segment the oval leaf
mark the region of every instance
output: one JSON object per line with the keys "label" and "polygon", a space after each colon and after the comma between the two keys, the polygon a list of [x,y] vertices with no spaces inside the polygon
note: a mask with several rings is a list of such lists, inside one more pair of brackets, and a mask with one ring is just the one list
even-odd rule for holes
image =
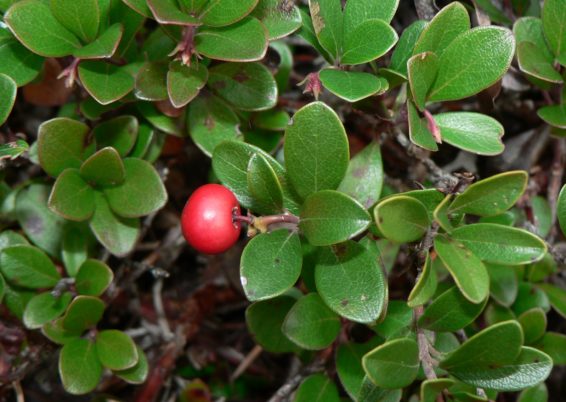
{"label": "oval leaf", "polygon": [[379,346],[365,355],[362,360],[363,367],[367,375],[377,386],[388,389],[402,388],[412,383],[415,379],[420,365],[418,348],[417,344],[414,340],[407,338],[400,338],[385,343]]}
{"label": "oval leaf", "polygon": [[348,140],[343,126],[339,118],[333,110],[322,102],[313,102],[297,111],[293,117],[293,123],[286,129],[285,138],[284,154],[290,181],[299,195],[304,198],[317,191],[328,189],[336,189],[342,180],[347,170],[349,155]]}
{"label": "oval leaf", "polygon": [[0,255],[0,269],[6,280],[15,285],[28,288],[49,288],[55,286],[61,277],[49,257],[39,249],[35,247],[27,245],[16,245],[4,249]]}
{"label": "oval leaf", "polygon": [[411,197],[402,195],[390,197],[379,203],[374,210],[374,215],[377,226],[383,235],[387,238],[393,241],[402,243],[415,241],[421,238],[425,233],[430,223],[427,211],[421,202]]}
{"label": "oval leaf", "polygon": [[257,235],[247,244],[241,257],[240,270],[240,278],[247,298],[252,301],[267,299],[280,295],[293,286],[300,276],[302,264],[302,251],[298,234],[289,231],[284,228],[273,232]]}
{"label": "oval leaf", "polygon": [[330,190],[324,190],[313,194],[306,199],[301,210],[299,226],[309,243],[316,246],[324,246],[339,243],[349,239],[357,235],[366,230],[371,221],[370,215],[358,202],[346,195],[336,191]]}
{"label": "oval leaf", "polygon": [[320,350],[330,346],[337,336],[340,330],[340,320],[338,315],[337,315],[325,305],[320,296],[315,293],[312,293],[300,298],[291,309],[286,317],[282,327],[284,334],[296,344],[301,347],[308,350]]}
{"label": "oval leaf", "polygon": [[316,290],[328,306],[343,317],[356,322],[369,323],[377,320],[381,313],[385,302],[386,294],[385,283],[382,272],[374,255],[363,246],[353,241],[349,241],[339,245],[322,249],[318,255],[315,271]]}
{"label": "oval leaf", "polygon": [[491,27],[477,27],[460,35],[451,42],[439,58],[439,65],[438,78],[435,82],[428,97],[432,101],[441,101],[462,99],[471,96],[492,85],[500,79],[510,66],[514,52],[515,44],[512,33],[508,29],[490,26]]}
{"label": "oval leaf", "polygon": [[491,263],[507,265],[520,265],[535,262],[543,258],[547,250],[545,242],[536,236],[524,230],[501,225],[486,223],[479,223],[460,227],[452,231],[452,237],[462,244],[480,259]]}
{"label": "oval leaf", "polygon": [[506,211],[514,205],[526,189],[528,178],[527,172],[523,171],[512,171],[496,175],[477,182],[468,187],[463,193],[458,195],[449,207],[449,213],[460,212],[481,216],[491,216],[498,215]]}
{"label": "oval leaf", "polygon": [[59,372],[64,387],[66,391],[72,394],[86,394],[95,389],[102,375],[102,366],[98,358],[94,342],[88,339],[76,338],[63,346],[59,359]]}

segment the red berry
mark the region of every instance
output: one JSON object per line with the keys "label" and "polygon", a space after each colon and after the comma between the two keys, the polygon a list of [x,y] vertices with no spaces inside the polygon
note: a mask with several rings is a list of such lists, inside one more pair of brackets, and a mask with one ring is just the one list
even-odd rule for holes
{"label": "red berry", "polygon": [[221,253],[232,247],[239,237],[241,227],[240,222],[233,222],[233,214],[240,215],[240,207],[234,194],[223,186],[216,184],[208,184],[200,187],[191,195],[183,210],[182,217],[182,231],[187,242],[197,250],[206,254],[216,254]]}

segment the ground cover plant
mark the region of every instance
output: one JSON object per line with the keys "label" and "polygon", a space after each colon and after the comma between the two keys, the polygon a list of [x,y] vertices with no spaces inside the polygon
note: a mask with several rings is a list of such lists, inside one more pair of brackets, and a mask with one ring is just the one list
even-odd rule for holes
{"label": "ground cover plant", "polygon": [[454,1],[406,0],[0,0],[0,401],[255,401],[336,402],[560,401],[564,398],[566,354],[566,188],[563,184],[566,124],[566,0]]}

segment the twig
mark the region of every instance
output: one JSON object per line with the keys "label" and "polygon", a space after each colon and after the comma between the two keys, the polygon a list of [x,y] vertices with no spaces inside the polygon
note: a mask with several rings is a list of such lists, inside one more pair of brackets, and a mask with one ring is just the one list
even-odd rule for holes
{"label": "twig", "polygon": [[415,6],[419,19],[429,20],[433,18],[435,14],[434,0],[414,0]]}
{"label": "twig", "polygon": [[305,378],[312,374],[322,371],[324,366],[324,361],[317,359],[307,366],[297,374],[288,379],[286,383],[282,385],[268,401],[269,402],[282,402],[286,400],[293,392]]}
{"label": "twig", "polygon": [[417,330],[417,338],[419,353],[419,358],[422,364],[423,370],[427,379],[436,379],[437,377],[434,368],[435,362],[431,355],[429,342],[423,329],[417,325],[418,321],[422,316],[424,312],[424,308],[422,305],[414,308],[414,319],[416,324]]}
{"label": "twig", "polygon": [[256,345],[241,362],[236,369],[230,378],[231,381],[234,381],[241,376],[254,361],[259,357],[263,350],[261,346]]}
{"label": "twig", "polygon": [[17,398],[17,402],[25,402],[25,396],[23,390],[19,381],[14,381],[12,384],[13,388]]}
{"label": "twig", "polygon": [[160,327],[162,331],[163,337],[165,341],[169,341],[173,339],[174,335],[171,331],[165,312],[163,305],[162,296],[161,294],[163,285],[163,277],[159,277],[155,282],[152,289],[153,299],[154,308],[157,315],[157,320]]}

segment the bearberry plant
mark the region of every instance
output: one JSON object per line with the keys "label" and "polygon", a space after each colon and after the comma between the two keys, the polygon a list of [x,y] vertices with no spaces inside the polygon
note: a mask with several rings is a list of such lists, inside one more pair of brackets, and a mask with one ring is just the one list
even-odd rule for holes
{"label": "bearberry plant", "polygon": [[563,273],[566,262],[566,188],[563,183],[566,125],[566,9],[565,0],[455,1],[413,0],[0,0],[0,166],[0,400],[13,392],[18,400],[84,400],[71,395],[88,394],[94,400],[167,401],[257,400],[306,402],[497,401],[543,402],[564,396],[564,372],[552,369],[566,364],[566,284]]}

